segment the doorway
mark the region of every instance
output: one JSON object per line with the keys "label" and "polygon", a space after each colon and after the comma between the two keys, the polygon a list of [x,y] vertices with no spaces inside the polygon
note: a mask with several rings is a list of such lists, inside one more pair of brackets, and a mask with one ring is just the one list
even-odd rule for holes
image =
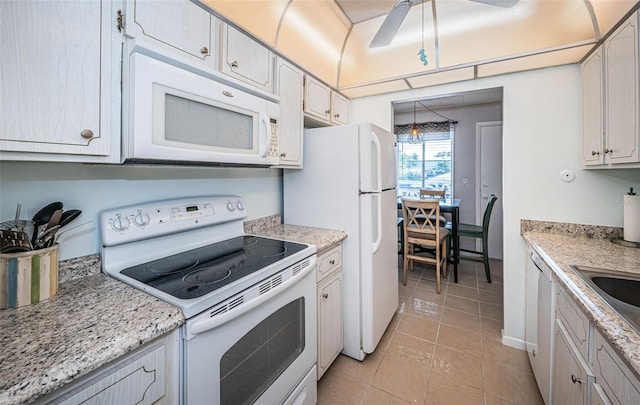
{"label": "doorway", "polygon": [[[471,224],[481,223],[483,208],[478,214],[478,192],[480,185],[477,174],[480,170],[476,164],[476,136],[476,123],[502,121],[502,107],[503,92],[502,87],[465,92],[415,98],[393,102],[394,125],[403,125],[428,122],[440,122],[448,119],[456,122],[453,134],[453,150],[451,174],[452,180],[452,189],[454,197],[461,200],[460,211],[460,222]],[[492,214],[490,230],[500,235],[499,241],[490,241],[490,256],[501,260],[503,247],[501,242],[502,228],[502,160],[500,159],[494,171],[499,174],[500,195]],[[461,238],[461,248],[475,249],[475,239]],[[493,146],[501,157],[502,143],[502,132],[500,128],[499,139],[493,138],[498,143]],[[414,100],[418,100],[417,109],[414,114]],[[491,148],[488,142],[486,147]]]}
{"label": "doorway", "polygon": [[[490,195],[494,194],[498,197],[492,211],[489,230],[489,258],[502,259],[502,248],[503,244],[502,231],[503,226],[502,213],[502,121],[493,121],[489,122],[476,122],[476,225],[482,225],[483,213]],[[476,240],[476,250],[481,251],[481,241]]]}

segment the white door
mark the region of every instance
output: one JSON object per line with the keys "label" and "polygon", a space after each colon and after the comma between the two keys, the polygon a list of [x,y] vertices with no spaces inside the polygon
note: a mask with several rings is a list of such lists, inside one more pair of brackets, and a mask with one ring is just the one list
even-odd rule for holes
{"label": "white door", "polygon": [[361,225],[362,232],[361,247],[361,282],[362,342],[362,348],[365,353],[372,353],[375,349],[395,312],[398,306],[397,249],[397,203],[395,190],[389,190],[381,193],[361,195],[361,204],[369,207],[362,210]]}
{"label": "white door", "polygon": [[[502,259],[503,255],[502,247],[503,243],[502,230],[503,226],[502,211],[502,122],[497,120],[492,122],[481,122],[476,124],[476,183],[478,187],[476,197],[476,224],[481,226],[484,211],[490,194],[495,194],[498,199],[494,205],[491,217],[489,231],[489,257],[498,259]],[[481,250],[481,244],[476,247]],[[477,244],[482,243],[478,239]]]}

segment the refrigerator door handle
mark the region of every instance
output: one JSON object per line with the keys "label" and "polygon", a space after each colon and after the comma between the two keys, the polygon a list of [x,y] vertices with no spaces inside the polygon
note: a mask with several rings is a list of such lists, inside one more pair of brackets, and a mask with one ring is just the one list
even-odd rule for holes
{"label": "refrigerator door handle", "polygon": [[373,247],[372,249],[373,253],[376,253],[380,247],[382,242],[382,194],[371,194],[372,199],[370,200],[376,205],[374,210],[372,210],[375,216],[374,221],[376,225],[372,230],[376,231],[375,240],[373,237]]}
{"label": "refrigerator door handle", "polygon": [[375,147],[375,155],[371,157],[375,159],[375,174],[374,172],[376,184],[373,185],[373,191],[380,192],[382,187],[382,161],[380,140],[379,140],[377,135],[372,131],[371,136],[372,143]]}

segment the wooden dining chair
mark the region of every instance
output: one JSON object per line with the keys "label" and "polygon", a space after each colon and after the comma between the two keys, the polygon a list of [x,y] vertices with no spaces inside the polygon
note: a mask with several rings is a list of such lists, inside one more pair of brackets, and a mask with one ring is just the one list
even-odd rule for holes
{"label": "wooden dining chair", "polygon": [[[440,199],[445,198],[446,190],[426,189],[420,189],[420,197],[423,198],[433,198]],[[440,219],[440,225],[441,227],[445,227],[447,223],[447,220],[445,216],[441,214]]]}
{"label": "wooden dining chair", "polygon": [[[448,230],[440,226],[439,221],[433,219],[440,216],[439,201],[434,199],[426,200],[402,199],[404,245],[403,270],[403,285],[406,285],[409,262],[413,271],[414,261],[435,265],[437,293],[441,291],[440,274],[447,278],[447,242]],[[417,254],[416,247],[425,247],[433,249],[434,256],[423,256]]]}
{"label": "wooden dining chair", "polygon": [[446,190],[425,189],[420,189],[420,196],[422,197],[443,198],[445,197],[446,191]]}
{"label": "wooden dining chair", "polygon": [[481,256],[460,256],[460,260],[469,260],[483,263],[488,284],[491,283],[491,279],[489,262],[488,241],[489,224],[493,207],[497,199],[497,195],[491,194],[488,199],[483,216],[482,225],[476,225],[460,223],[458,227],[458,234],[462,237],[469,237],[483,240],[482,241],[482,248],[480,251],[460,248],[461,251]]}

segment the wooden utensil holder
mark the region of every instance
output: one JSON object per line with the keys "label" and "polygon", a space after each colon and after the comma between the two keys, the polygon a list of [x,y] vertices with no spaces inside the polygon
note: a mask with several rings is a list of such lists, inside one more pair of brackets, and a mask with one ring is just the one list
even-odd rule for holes
{"label": "wooden utensil holder", "polygon": [[38,303],[51,297],[57,293],[58,287],[58,244],[51,247],[27,252],[7,254],[0,254],[0,309],[14,308]]}

